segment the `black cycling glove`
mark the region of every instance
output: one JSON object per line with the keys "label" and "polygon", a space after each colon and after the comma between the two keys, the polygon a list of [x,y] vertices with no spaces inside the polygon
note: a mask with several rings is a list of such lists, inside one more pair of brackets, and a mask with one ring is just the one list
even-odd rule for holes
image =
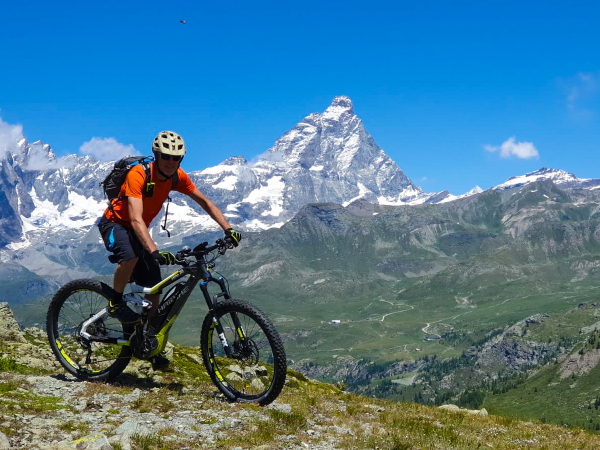
{"label": "black cycling glove", "polygon": [[229,228],[225,230],[225,236],[231,238],[231,241],[235,248],[236,247],[237,247],[242,237],[241,232],[237,231],[232,228]]}
{"label": "black cycling glove", "polygon": [[150,255],[161,265],[167,265],[174,264],[176,260],[175,256],[173,253],[166,251],[162,251],[156,250]]}

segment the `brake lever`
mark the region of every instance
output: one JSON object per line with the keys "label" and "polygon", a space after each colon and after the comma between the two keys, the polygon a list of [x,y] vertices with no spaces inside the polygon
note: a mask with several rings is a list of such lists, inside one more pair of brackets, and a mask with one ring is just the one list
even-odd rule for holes
{"label": "brake lever", "polygon": [[175,256],[176,260],[176,263],[180,265],[185,266],[189,265],[189,264],[185,258],[190,255],[192,251],[191,251],[190,247],[186,246],[182,249],[182,250],[178,251]]}
{"label": "brake lever", "polygon": [[187,267],[189,266],[189,262],[184,258],[179,259],[176,255],[176,264],[181,265],[183,267]]}
{"label": "brake lever", "polygon": [[220,241],[223,241],[224,249],[233,249],[235,246],[233,242],[233,238],[231,237],[226,237]]}
{"label": "brake lever", "polygon": [[226,248],[225,240],[223,239],[217,239],[216,242],[217,246],[218,244],[218,248],[217,250],[219,255],[224,255]]}

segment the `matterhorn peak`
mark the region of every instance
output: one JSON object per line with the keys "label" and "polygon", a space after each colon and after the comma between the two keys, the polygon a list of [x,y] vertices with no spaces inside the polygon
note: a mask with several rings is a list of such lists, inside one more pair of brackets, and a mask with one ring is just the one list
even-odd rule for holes
{"label": "matterhorn peak", "polygon": [[352,114],[354,113],[353,109],[353,105],[351,100],[349,97],[345,96],[336,96],[333,100],[330,107],[337,107],[342,108],[348,110],[348,112]]}
{"label": "matterhorn peak", "polygon": [[354,116],[354,111],[352,102],[350,98],[346,96],[338,96],[333,99],[331,104],[325,111],[322,116],[325,119],[330,119],[339,120],[342,116],[346,114],[350,116]]}

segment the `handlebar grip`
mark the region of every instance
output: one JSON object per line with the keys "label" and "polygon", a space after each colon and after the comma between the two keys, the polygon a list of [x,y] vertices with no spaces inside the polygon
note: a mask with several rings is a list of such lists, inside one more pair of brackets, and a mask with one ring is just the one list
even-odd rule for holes
{"label": "handlebar grip", "polygon": [[226,236],[223,240],[229,250],[235,247],[236,242],[233,237],[229,236]]}
{"label": "handlebar grip", "polygon": [[192,250],[188,247],[184,247],[182,250],[178,251],[175,255],[177,262],[181,262],[185,261],[185,258],[191,256],[201,257],[206,255],[217,249],[222,253],[227,249],[231,249],[235,247],[233,237],[224,237],[226,238],[216,240],[215,244],[208,246],[208,242],[203,242],[197,246]]}
{"label": "handlebar grip", "polygon": [[176,263],[180,264],[186,262],[185,258],[191,254],[192,250],[187,246],[184,247],[179,251],[175,254]]}

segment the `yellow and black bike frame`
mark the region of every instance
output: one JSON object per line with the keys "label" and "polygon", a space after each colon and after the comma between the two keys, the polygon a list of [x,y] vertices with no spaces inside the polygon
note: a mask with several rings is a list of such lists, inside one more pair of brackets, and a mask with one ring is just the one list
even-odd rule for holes
{"label": "yellow and black bike frame", "polygon": [[[224,330],[214,313],[217,306],[219,298],[231,299],[225,279],[220,276],[214,277],[210,271],[210,264],[205,259],[204,254],[211,250],[203,244],[195,249],[200,248],[200,252],[195,254],[197,260],[178,270],[151,288],[143,288],[138,286],[131,292],[137,292],[143,294],[158,294],[167,287],[174,285],[165,295],[160,302],[156,315],[150,319],[150,325],[157,331],[157,338],[159,342],[157,349],[153,351],[151,356],[158,354],[164,350],[168,339],[169,332],[194,288],[198,283],[209,310],[213,317],[213,325],[216,329],[227,357],[231,357],[232,351],[225,337]],[[233,313],[231,315],[239,340],[245,340],[245,334],[237,314]],[[218,285],[219,291],[211,298],[209,291],[210,282]],[[131,338],[127,340],[118,340],[119,345],[131,345]],[[143,314],[141,327],[147,321],[146,316]],[[187,276],[187,280],[179,281]]]}

